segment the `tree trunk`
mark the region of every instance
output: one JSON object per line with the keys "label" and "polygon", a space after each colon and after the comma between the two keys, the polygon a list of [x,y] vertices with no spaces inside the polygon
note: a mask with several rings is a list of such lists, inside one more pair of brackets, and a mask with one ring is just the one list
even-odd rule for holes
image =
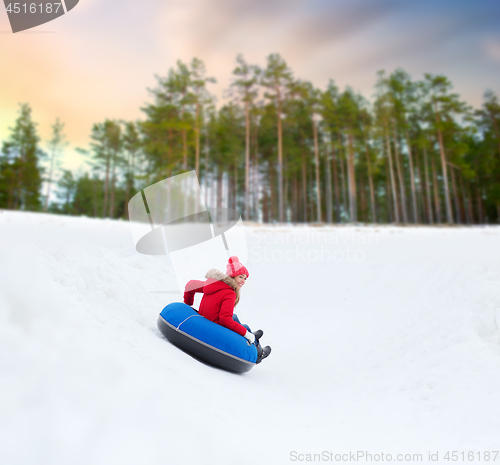
{"label": "tree trunk", "polygon": [[53,170],[55,155],[55,149],[53,149],[51,158],[49,171],[48,186],[45,202],[44,208],[44,212],[47,212],[48,208],[49,199],[51,190],[52,178],[53,174]]}
{"label": "tree trunk", "polygon": [[406,130],[406,134],[407,146],[409,162],[410,175],[412,198],[413,215],[413,219],[414,223],[419,223],[419,218],[417,206],[416,192],[415,183],[415,177],[413,163],[411,145],[408,128]]}
{"label": "tree trunk", "polygon": [[393,210],[391,207],[392,200],[390,179],[391,177],[389,171],[389,166],[387,160],[386,161],[385,165],[386,169],[386,206],[388,217],[388,222],[391,223],[395,222],[395,218],[393,216]]}
{"label": "tree trunk", "polygon": [[426,205],[425,205],[423,189],[423,180],[422,161],[417,152],[413,158],[415,171],[415,180],[416,182],[417,178],[419,183],[415,182],[416,187],[416,200],[418,215],[419,223],[425,223],[427,215]]}
{"label": "tree trunk", "polygon": [[346,160],[345,149],[343,143],[342,138],[340,134],[338,134],[339,142],[339,146],[341,149],[341,154],[340,159],[342,179],[342,213],[345,215],[347,211],[347,201],[348,197],[347,193],[346,170]]}
{"label": "tree trunk", "polygon": [[279,214],[279,223],[283,222],[284,218],[283,195],[283,165],[282,142],[282,131],[281,108],[281,98],[279,88],[277,88],[276,91],[277,95],[278,127],[278,192]]}
{"label": "tree trunk", "polygon": [[484,211],[483,213],[482,197],[481,192],[479,186],[476,191],[476,195],[477,205],[479,224],[484,224],[485,222]]}
{"label": "tree trunk", "polygon": [[358,181],[357,191],[359,192],[359,196],[360,210],[358,217],[362,222],[368,222],[364,219],[367,217],[367,204],[366,185],[363,185],[363,178],[362,180],[360,175],[358,178],[357,183]]}
{"label": "tree trunk", "polygon": [[449,189],[447,171],[447,167],[446,158],[442,134],[440,127],[440,119],[435,105],[434,103],[434,108],[437,125],[437,130],[440,152],[442,168],[445,197],[445,201],[447,220],[448,223],[453,224],[453,220],[451,203]]}
{"label": "tree trunk", "polygon": [[8,209],[13,209],[14,201],[14,188],[16,176],[16,172],[12,167],[10,175],[11,176],[11,180],[9,188],[9,192],[7,206]]}
{"label": "tree trunk", "polygon": [[438,224],[442,223],[441,215],[440,202],[438,188],[437,178],[434,160],[432,157],[431,162],[433,178],[433,184],[434,198],[436,214],[436,220]]}
{"label": "tree trunk", "polygon": [[392,197],[394,206],[394,212],[395,224],[400,222],[398,205],[398,201],[396,191],[396,186],[394,174],[394,170],[392,161],[390,140],[388,126],[387,121],[385,121],[385,131],[386,147],[389,163],[389,172],[390,176]]}
{"label": "tree trunk", "polygon": [[97,179],[94,177],[92,185],[93,208],[93,217],[96,218],[97,216],[97,188],[96,183],[97,185]]}
{"label": "tree trunk", "polygon": [[320,182],[320,176],[319,155],[318,140],[317,131],[317,127],[315,119],[315,115],[314,112],[312,116],[313,136],[314,147],[315,165],[316,194],[317,216],[317,221],[320,222],[322,221],[321,212],[321,205]]}
{"label": "tree trunk", "polygon": [[195,126],[195,171],[197,176],[200,177],[200,170],[199,172],[200,164],[200,130],[199,123],[200,105],[198,101],[196,103]]}
{"label": "tree trunk", "polygon": [[[243,209],[246,211],[247,209],[246,205],[248,201],[248,219],[245,221],[250,221],[253,213],[252,210],[252,194],[254,187],[253,168],[254,170],[253,161],[250,155],[249,157],[248,171],[246,170],[245,177],[247,172],[248,172],[248,191],[245,186],[242,199],[244,203]],[[248,192],[248,195],[245,193]],[[246,185],[246,178],[245,183]]]}
{"label": "tree trunk", "polygon": [[369,148],[367,143],[365,143],[368,174],[370,195],[371,213],[371,219],[373,223],[377,223],[376,207],[375,202],[375,197],[373,181],[372,177],[371,162],[370,157]]}
{"label": "tree trunk", "polygon": [[469,210],[468,206],[469,202],[466,193],[464,186],[463,177],[461,174],[459,177],[460,187],[463,204],[463,211],[466,223],[468,225],[472,224],[471,218],[469,214]]}
{"label": "tree trunk", "polygon": [[357,213],[356,190],[355,168],[354,166],[354,156],[353,137],[352,132],[349,132],[348,137],[348,170],[349,192],[350,222],[357,222]]}
{"label": "tree trunk", "polygon": [[[131,162],[131,167],[130,184],[130,188],[132,192],[134,190],[134,186],[135,168],[135,151],[132,151]],[[127,200],[127,204],[128,206],[129,199],[128,197]]]}
{"label": "tree trunk", "polygon": [[66,190],[65,208],[66,215],[70,213],[69,205],[70,207],[70,197],[71,191],[69,187],[67,187]]}
{"label": "tree trunk", "polygon": [[212,187],[211,188],[211,198],[212,196],[211,206],[216,207],[218,204],[218,195],[217,197],[218,189],[218,167],[216,163],[215,163],[211,166],[213,166],[211,174]]}
{"label": "tree trunk", "polygon": [[467,191],[468,207],[469,215],[471,220],[471,224],[475,224],[476,222],[473,206],[473,194],[471,186],[469,182],[471,181],[467,182]]}
{"label": "tree trunk", "polygon": [[276,197],[280,195],[277,187],[277,177],[278,175],[277,168],[275,165],[269,167],[269,187],[268,185],[269,191],[269,209],[270,221],[279,221],[279,198],[277,202]]}
{"label": "tree trunk", "polygon": [[294,177],[295,183],[295,215],[295,222],[297,223],[301,222],[301,196],[300,191],[301,193],[300,180],[300,171],[301,170],[297,171]]}
{"label": "tree trunk", "polygon": [[305,155],[303,155],[302,171],[303,195],[303,221],[306,222],[308,221],[307,202],[307,171]]}
{"label": "tree trunk", "polygon": [[229,169],[228,171],[228,197],[227,195],[228,203],[228,208],[233,209],[237,209],[236,206],[236,198],[237,196],[236,191],[237,187],[236,178],[236,169],[237,171],[236,163],[234,163],[233,167],[234,171],[232,176],[231,177]]}
{"label": "tree trunk", "polygon": [[472,223],[469,215],[468,202],[468,201],[465,189],[462,174],[461,176],[460,174],[459,179],[461,194],[463,200],[464,214],[465,220],[467,225],[469,225]]}
{"label": "tree trunk", "polygon": [[107,210],[108,208],[108,197],[109,181],[110,161],[110,157],[107,153],[106,156],[106,173],[105,177],[104,194],[103,216],[104,217],[106,217]]}
{"label": "tree trunk", "polygon": [[17,170],[17,183],[16,194],[14,197],[14,204],[13,209],[17,209],[19,207],[20,210],[24,209],[23,208],[22,184],[21,179],[22,181],[22,178],[24,161],[22,160],[21,159],[20,165]]}
{"label": "tree trunk", "polygon": [[425,174],[426,196],[427,200],[428,214],[428,222],[429,224],[433,224],[433,211],[431,198],[430,185],[429,173],[428,166],[427,150],[424,146],[424,156]]}
{"label": "tree trunk", "polygon": [[289,194],[288,189],[288,177],[287,168],[286,164],[283,164],[283,175],[284,179],[283,194],[283,217],[284,221],[288,221],[288,208],[289,204],[288,197]]}
{"label": "tree trunk", "polygon": [[[187,132],[185,127],[183,127],[182,129],[182,133],[183,155],[183,171],[187,171]],[[181,112],[180,116],[181,116],[182,123],[184,123],[184,104],[182,104],[181,108]],[[183,101],[185,98],[185,93],[183,93]]]}
{"label": "tree trunk", "polygon": [[259,211],[258,213],[260,191],[261,187],[259,168],[258,159],[258,124],[255,124],[254,139],[254,153],[253,174],[254,180],[252,192],[253,210],[253,217],[258,220]]}
{"label": "tree trunk", "polygon": [[205,148],[205,152],[204,171],[204,175],[203,177],[205,189],[205,204],[208,208],[209,202],[208,192],[209,190],[209,182],[208,184],[209,173],[208,166],[209,166],[208,162],[209,156],[209,145],[208,130],[206,127]]}
{"label": "tree trunk", "polygon": [[325,161],[325,173],[326,195],[326,203],[327,223],[330,224],[333,222],[332,193],[332,188],[331,184],[332,182],[331,178],[330,163],[327,149],[326,148],[324,153]]}
{"label": "tree trunk", "polygon": [[245,149],[245,212],[245,220],[249,222],[250,216],[250,201],[249,197],[250,189],[250,126],[249,107],[249,103],[247,100],[245,103],[245,120],[246,126]]}
{"label": "tree trunk", "polygon": [[333,140],[333,136],[332,134],[331,144],[332,156],[333,178],[334,189],[335,197],[335,212],[336,222],[340,224],[340,198],[338,181],[337,166],[337,162],[335,150]]}
{"label": "tree trunk", "polygon": [[[263,218],[263,222],[265,223],[269,222],[271,218],[270,219],[271,214],[270,212],[269,185],[270,177],[269,175],[268,178],[267,177],[268,182],[267,185],[264,179],[263,188],[262,210]],[[272,168],[268,166],[267,168],[269,169],[267,171],[270,175],[270,172]]]}
{"label": "tree trunk", "polygon": [[[159,173],[163,178],[167,178],[168,166],[168,151],[162,151],[161,156],[160,154],[161,159]],[[169,145],[169,141],[167,136],[167,146]]]}
{"label": "tree trunk", "polygon": [[131,155],[132,157],[131,150],[127,151],[127,170],[126,175],[125,190],[126,188],[125,195],[124,208],[124,212],[122,216],[125,219],[127,216],[127,209],[131,186],[130,188],[131,180]]}
{"label": "tree trunk", "polygon": [[172,128],[168,128],[168,149],[167,168],[166,166],[167,172],[171,170],[173,152],[173,133]]}
{"label": "tree trunk", "polygon": [[19,205],[19,210],[24,210],[25,204],[25,195],[23,195],[24,175],[24,170],[26,162],[26,155],[24,151],[24,147],[22,147],[20,151],[19,160],[19,165],[17,169],[17,185],[16,194],[14,197],[14,205],[13,209],[17,209]]}
{"label": "tree trunk", "polygon": [[220,166],[217,166],[217,209],[218,213],[217,218],[217,222],[221,222],[221,218],[220,213],[222,212],[223,204],[223,172]]}
{"label": "tree trunk", "polygon": [[401,167],[398,146],[396,128],[394,124],[393,128],[394,138],[394,157],[396,162],[397,172],[400,189],[400,196],[403,218],[403,222],[408,223],[407,205],[404,178]]}
{"label": "tree trunk", "polygon": [[459,200],[458,193],[456,185],[454,168],[452,166],[450,170],[451,175],[452,187],[453,194],[455,207],[455,213],[456,217],[455,220],[457,224],[461,224],[462,222],[461,213],[459,204]]}
{"label": "tree trunk", "polygon": [[115,182],[116,160],[116,153],[113,153],[112,162],[112,167],[111,188],[111,195],[110,202],[109,217],[113,219],[114,213],[115,189]]}

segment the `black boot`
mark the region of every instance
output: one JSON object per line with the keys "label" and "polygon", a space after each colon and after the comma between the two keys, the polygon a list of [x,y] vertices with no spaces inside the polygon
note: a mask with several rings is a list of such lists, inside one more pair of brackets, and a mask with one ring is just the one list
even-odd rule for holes
{"label": "black boot", "polygon": [[266,346],[263,348],[262,349],[259,345],[258,350],[258,357],[256,362],[258,365],[261,361],[269,356],[271,352],[271,348],[270,346]]}
{"label": "black boot", "polygon": [[257,341],[258,340],[263,336],[263,332],[262,330],[258,330],[254,332],[253,333],[255,337]]}

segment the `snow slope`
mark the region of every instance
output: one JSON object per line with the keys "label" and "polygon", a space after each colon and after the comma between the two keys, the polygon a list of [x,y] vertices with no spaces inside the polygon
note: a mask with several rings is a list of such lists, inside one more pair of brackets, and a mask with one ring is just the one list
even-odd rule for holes
{"label": "snow slope", "polygon": [[320,457],[306,454],[365,452],[376,454],[422,454],[425,463],[429,452],[439,451],[439,463],[447,451],[485,451],[500,450],[500,229],[496,227],[461,228],[333,227],[273,227],[247,225],[250,275],[236,313],[254,329],[265,329],[263,342],[274,347],[271,357],[245,375],[235,375],[203,365],[168,343],[156,328],[156,316],[167,303],[181,299],[169,260],[135,253],[128,222],[0,211],[0,464],[105,464],[282,464]]}

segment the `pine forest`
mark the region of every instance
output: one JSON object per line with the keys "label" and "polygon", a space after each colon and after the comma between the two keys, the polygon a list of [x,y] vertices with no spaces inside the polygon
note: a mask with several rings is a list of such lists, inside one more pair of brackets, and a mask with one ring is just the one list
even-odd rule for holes
{"label": "pine forest", "polygon": [[417,81],[402,69],[377,73],[373,95],[363,96],[349,88],[339,89],[332,79],[324,89],[317,89],[309,82],[298,79],[280,54],[270,54],[265,69],[248,63],[239,55],[223,102],[218,103],[209,90],[214,81],[199,58],[187,63],[180,61],[164,76],[156,76],[157,86],[149,90],[151,99],[141,109],[143,116],[139,121],[108,120],[96,122],[90,130],[88,147],[77,149],[86,157],[88,169],[77,174],[59,168],[68,148],[64,123],[57,119],[52,127],[51,138],[42,144],[30,105],[23,103],[6,139],[1,142],[0,165],[0,208],[108,218],[127,218],[127,202],[134,194],[153,183],[186,171],[195,170],[209,206],[235,208],[246,221],[270,223],[375,223],[449,225],[491,224],[500,222],[500,102],[493,92],[485,90],[482,107],[474,110],[453,91],[452,81],[442,75],[425,74]]}

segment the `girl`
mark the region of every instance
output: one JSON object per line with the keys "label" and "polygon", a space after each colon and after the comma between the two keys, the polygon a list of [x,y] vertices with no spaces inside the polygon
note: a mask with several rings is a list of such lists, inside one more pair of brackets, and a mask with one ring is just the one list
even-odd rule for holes
{"label": "girl", "polygon": [[194,296],[196,292],[200,292],[204,294],[198,311],[200,315],[241,335],[247,339],[250,344],[256,344],[258,355],[257,363],[259,363],[270,354],[272,348],[268,346],[261,348],[259,340],[263,334],[263,330],[259,330],[253,333],[247,325],[241,325],[237,317],[233,314],[234,308],[238,303],[240,298],[240,290],[249,276],[249,272],[239,261],[238,257],[234,256],[229,258],[225,274],[215,269],[209,270],[206,275],[207,281],[192,280],[187,283],[184,295],[184,301],[187,305],[192,306],[194,301]]}

